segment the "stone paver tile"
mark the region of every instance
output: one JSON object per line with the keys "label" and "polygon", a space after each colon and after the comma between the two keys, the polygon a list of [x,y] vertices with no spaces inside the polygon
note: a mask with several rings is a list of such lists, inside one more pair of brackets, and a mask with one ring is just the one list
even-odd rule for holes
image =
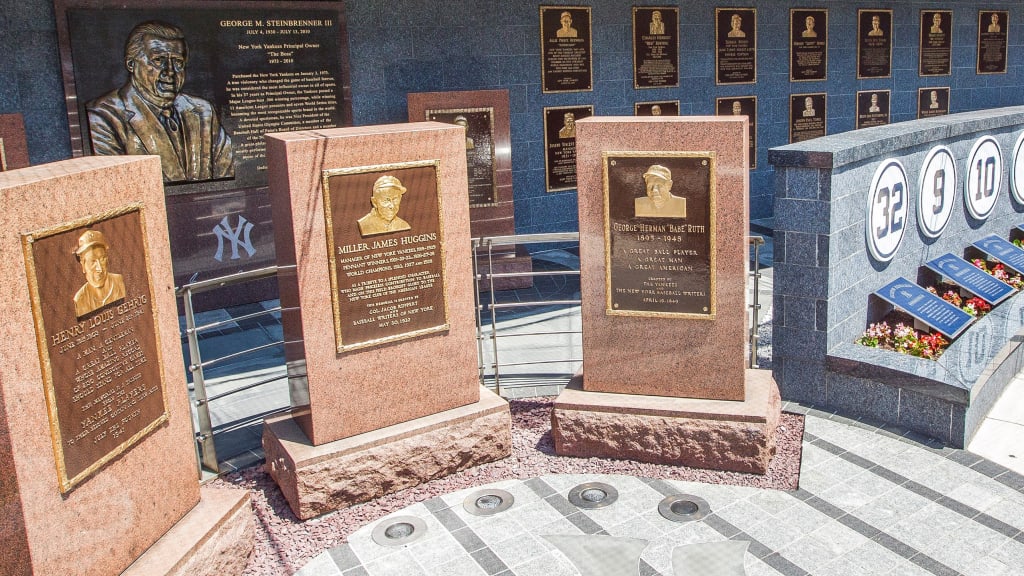
{"label": "stone paver tile", "polygon": [[515,570],[516,576],[579,576],[579,572],[575,568],[561,553],[551,550],[525,563],[518,566]]}
{"label": "stone paver tile", "polygon": [[876,576],[878,572],[873,572],[861,565],[855,562],[850,558],[843,556],[826,565],[820,569],[820,574],[824,574],[848,576]]}
{"label": "stone paver tile", "polygon": [[823,544],[837,557],[846,554],[868,542],[868,538],[849,528],[836,522],[828,522],[820,528],[810,533],[810,537],[816,539]]}
{"label": "stone paver tile", "polygon": [[984,486],[978,482],[969,482],[958,485],[946,493],[948,497],[968,505],[980,511],[984,511],[1002,499],[997,493]]}
{"label": "stone paver tile", "polygon": [[1024,530],[1024,505],[1012,500],[1008,500],[1004,498],[997,501],[984,509],[984,512],[990,516],[1009,524],[1021,530]]}
{"label": "stone paver tile", "polygon": [[917,512],[930,505],[931,501],[919,495],[904,489],[900,488],[881,495],[856,510],[852,511],[855,516],[875,527],[883,530],[892,525],[905,519],[910,515]]}
{"label": "stone paver tile", "polygon": [[921,567],[914,564],[908,560],[901,560],[894,569],[885,576],[935,576],[935,575]]}
{"label": "stone paver tile", "polygon": [[825,466],[829,464],[838,457],[830,453],[820,449],[806,449],[811,445],[804,443],[801,455],[801,472],[805,472],[821,466]]}
{"label": "stone paver tile", "polygon": [[650,538],[655,534],[661,534],[660,530],[656,528],[645,519],[634,515],[632,518],[621,523],[610,525],[602,524],[608,534],[612,536],[638,538]]}
{"label": "stone paver tile", "polygon": [[364,567],[370,576],[428,576],[426,572],[416,561],[408,550],[401,548],[398,552],[377,559],[371,562],[365,563]]}
{"label": "stone paver tile", "polygon": [[770,566],[749,554],[747,554],[745,560],[745,566],[746,576],[783,576],[782,574]]}
{"label": "stone paver tile", "polygon": [[854,476],[848,479],[847,484],[852,488],[873,498],[879,496],[897,488],[899,485],[869,470],[866,470],[861,473]]}
{"label": "stone paver tile", "polygon": [[836,560],[839,555],[835,554],[829,547],[817,539],[810,536],[806,536],[777,552],[791,562],[813,574],[822,573],[821,569],[826,565]]}
{"label": "stone paver tile", "polygon": [[[745,530],[773,518],[773,514],[748,500],[720,510],[713,510],[718,516],[742,530]],[[785,512],[786,510],[779,510],[779,514]]]}
{"label": "stone paver tile", "polygon": [[797,529],[805,535],[819,528],[831,520],[828,516],[804,503],[783,511],[773,517],[778,524],[791,526]]}
{"label": "stone paver tile", "polygon": [[305,565],[302,569],[295,573],[295,576],[341,576],[341,572],[329,554],[325,551],[315,557]]}
{"label": "stone paver tile", "polygon": [[[990,557],[984,556],[962,566],[956,566],[957,569],[966,576],[1009,576],[1015,573],[1010,567],[996,559]],[[1021,568],[1017,567],[1018,571]]]}
{"label": "stone paver tile", "polygon": [[855,510],[865,505],[872,500],[872,496],[863,491],[859,490],[847,483],[842,483],[836,485],[825,491],[819,494],[819,497],[837,507],[847,512]]}
{"label": "stone paver tile", "polygon": [[640,512],[645,510],[656,509],[660,499],[656,493],[650,491],[644,492],[635,490],[630,492],[620,493],[617,501],[607,507],[595,509],[580,509],[589,517],[603,527],[619,524],[636,517]]}
{"label": "stone paver tile", "polygon": [[554,508],[546,501],[539,500],[524,505],[524,506],[515,510],[515,518],[523,527],[531,527],[540,526],[564,518],[564,515]]}
{"label": "stone paver tile", "polygon": [[427,572],[432,576],[487,576],[487,572],[470,556],[465,553],[431,569]]}
{"label": "stone paver tile", "polygon": [[537,557],[547,553],[548,549],[535,538],[532,535],[524,533],[497,543],[490,546],[491,550],[510,568],[523,564]]}
{"label": "stone paver tile", "polygon": [[773,490],[763,490],[750,496],[747,501],[763,509],[773,515],[798,504],[798,500],[788,492]]}
{"label": "stone paver tile", "polygon": [[523,534],[526,530],[520,522],[517,522],[511,510],[490,517],[486,517],[485,521],[472,526],[473,531],[488,545],[507,539],[510,535]]}
{"label": "stone paver tile", "polygon": [[991,552],[989,556],[996,559],[1009,566],[1013,566],[1020,567],[1024,566],[1024,545],[1015,540],[1009,539],[1000,546]]}
{"label": "stone paver tile", "polygon": [[898,565],[903,558],[897,554],[887,549],[878,543],[872,540],[871,539],[843,555],[860,566],[870,574],[884,574],[890,571]]}
{"label": "stone paver tile", "polygon": [[427,569],[431,569],[447,562],[457,556],[467,554],[462,545],[449,533],[446,532],[433,538],[416,541],[408,545],[408,549],[421,566]]}
{"label": "stone paver tile", "polygon": [[784,522],[780,522],[774,518],[771,518],[745,531],[749,535],[770,548],[776,550],[784,548],[804,536],[805,532],[798,527]]}

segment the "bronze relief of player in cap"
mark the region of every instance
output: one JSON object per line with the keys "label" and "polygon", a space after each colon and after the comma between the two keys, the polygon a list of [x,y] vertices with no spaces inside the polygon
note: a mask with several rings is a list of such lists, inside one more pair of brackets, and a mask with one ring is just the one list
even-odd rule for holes
{"label": "bronze relief of player in cap", "polygon": [[672,182],[670,169],[660,165],[651,165],[643,175],[645,183],[646,195],[635,199],[635,217],[664,218],[686,218],[686,199],[682,197],[671,195]]}
{"label": "bronze relief of player in cap", "polygon": [[398,216],[402,197],[407,191],[398,178],[388,175],[379,177],[374,184],[371,198],[372,210],[357,221],[361,236],[365,237],[373,235],[409,230],[411,226],[408,222]]}
{"label": "bronze relief of player in cap", "polygon": [[123,299],[126,293],[123,276],[109,272],[108,263],[109,245],[102,232],[95,230],[87,230],[78,238],[78,248],[74,253],[81,266],[86,282],[76,293],[73,298],[76,316],[80,318],[96,310]]}

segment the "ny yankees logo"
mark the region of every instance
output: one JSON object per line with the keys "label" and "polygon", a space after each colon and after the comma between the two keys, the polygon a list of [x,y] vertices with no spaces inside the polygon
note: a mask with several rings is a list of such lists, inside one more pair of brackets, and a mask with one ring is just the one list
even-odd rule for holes
{"label": "ny yankees logo", "polygon": [[218,261],[222,261],[225,240],[230,241],[231,253],[230,260],[236,260],[240,258],[239,252],[239,248],[244,249],[249,257],[252,257],[256,251],[255,247],[251,244],[250,234],[255,225],[248,221],[242,215],[238,215],[238,226],[233,230],[229,223],[228,216],[225,216],[218,225],[213,228],[213,233],[217,236],[218,246],[214,258]]}

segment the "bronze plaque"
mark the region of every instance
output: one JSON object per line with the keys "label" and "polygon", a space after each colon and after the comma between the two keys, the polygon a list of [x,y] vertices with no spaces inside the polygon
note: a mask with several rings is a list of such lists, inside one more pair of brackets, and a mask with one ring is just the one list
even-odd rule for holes
{"label": "bronze plaque", "polygon": [[469,191],[469,202],[471,207],[494,206],[499,200],[497,193],[494,130],[494,107],[474,108],[431,110],[426,110],[426,119],[428,120],[460,125],[466,130],[466,145]]}
{"label": "bronze plaque", "polygon": [[827,101],[827,93],[816,93],[812,94],[795,94],[790,96],[790,144],[826,135]]}
{"label": "bronze plaque", "polygon": [[5,171],[30,166],[23,119],[21,114],[0,114],[0,171]]}
{"label": "bronze plaque", "polygon": [[603,171],[605,215],[606,313],[611,315],[692,318],[713,320],[715,316],[715,152],[661,152],[603,152]]}
{"label": "bronze plaque", "polygon": [[717,98],[715,106],[717,116],[747,116],[749,137],[748,144],[749,169],[755,169],[757,164],[757,96],[744,96],[742,97],[735,97]]}
{"label": "bronze plaque", "polygon": [[794,82],[805,81],[819,81],[827,79],[828,14],[828,9],[790,9],[790,80]]}
{"label": "bronze plaque", "polygon": [[857,106],[856,129],[889,124],[890,120],[890,90],[876,90],[874,91],[861,91],[857,92]]}
{"label": "bronze plaque", "polygon": [[544,107],[545,163],[545,173],[546,191],[552,192],[576,188],[576,134],[575,121],[593,115],[594,111],[593,106],[573,106],[569,107]]}
{"label": "bronze plaque", "polygon": [[337,352],[344,352],[448,330],[448,312],[445,294],[443,229],[440,213],[439,160],[324,170],[323,175],[323,192]]}
{"label": "bronze plaque", "polygon": [[592,90],[592,77],[591,8],[580,6],[540,6],[540,34],[542,65],[542,89],[543,93],[586,91]]}
{"label": "bronze plaque", "polygon": [[949,10],[920,10],[919,72],[919,76],[942,76],[951,74],[952,34],[952,20],[953,12]]}
{"label": "bronze plaque", "polygon": [[652,88],[675,87],[679,86],[679,9],[674,7],[633,7],[633,64],[634,88]]}
{"label": "bronze plaque", "polygon": [[32,304],[60,493],[66,493],[115,458],[168,419],[147,248],[142,206],[132,204],[116,211],[21,235]]}
{"label": "bronze plaque", "polygon": [[4,142],[2,137],[0,137],[0,171],[8,171],[7,164],[6,151],[4,146]]}
{"label": "bronze plaque", "polygon": [[893,10],[871,10],[859,9],[858,14],[857,79],[874,78],[887,78],[891,76],[892,51],[893,16]]}
{"label": "bronze plaque", "polygon": [[756,8],[716,8],[716,84],[733,84],[756,83]]}
{"label": "bronze plaque", "polygon": [[977,74],[1001,74],[1007,72],[1007,59],[1009,16],[1009,11],[979,11],[979,20],[977,46],[977,63],[976,70]]}
{"label": "bronze plaque", "polygon": [[950,87],[931,87],[918,89],[918,103],[917,118],[925,118],[945,115],[949,114],[949,107]]}
{"label": "bronze plaque", "polygon": [[634,116],[679,116],[680,103],[678,99],[671,101],[660,101],[638,102],[634,103]]}

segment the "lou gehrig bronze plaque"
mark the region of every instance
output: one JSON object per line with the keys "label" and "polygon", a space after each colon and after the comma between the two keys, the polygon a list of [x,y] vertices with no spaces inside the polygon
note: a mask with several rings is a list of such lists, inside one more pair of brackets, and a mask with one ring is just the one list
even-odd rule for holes
{"label": "lou gehrig bronze plaque", "polygon": [[715,319],[715,152],[653,152],[604,152],[603,157],[603,173],[605,209],[606,313],[610,315]]}
{"label": "lou gehrig bronze plaque", "polygon": [[494,133],[494,107],[428,110],[425,115],[427,120],[459,125],[466,129],[466,147],[469,185],[469,202],[471,207],[492,206],[499,201],[497,196]]}
{"label": "lou gehrig bronze plaque", "polygon": [[323,171],[323,192],[337,351],[344,352],[443,331],[449,329],[443,260],[443,230],[441,220],[437,160],[327,170]]}
{"label": "lou gehrig bronze plaque", "polygon": [[22,235],[22,240],[36,328],[51,433],[61,493],[67,493],[109,461],[117,457],[168,419],[145,239],[141,205],[130,205],[117,211]]}

